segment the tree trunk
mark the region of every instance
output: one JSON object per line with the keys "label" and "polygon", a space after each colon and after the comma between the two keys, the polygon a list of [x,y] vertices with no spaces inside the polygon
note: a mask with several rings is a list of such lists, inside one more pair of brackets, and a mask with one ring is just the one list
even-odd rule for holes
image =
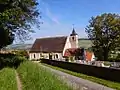
{"label": "tree trunk", "polygon": [[108,61],[108,49],[106,48],[104,48],[104,54],[103,52],[104,60],[104,61]]}

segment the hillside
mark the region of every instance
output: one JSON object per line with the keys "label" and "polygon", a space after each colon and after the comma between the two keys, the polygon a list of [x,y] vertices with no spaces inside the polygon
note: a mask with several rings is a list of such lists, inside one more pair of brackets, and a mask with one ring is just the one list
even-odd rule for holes
{"label": "hillside", "polygon": [[[11,49],[24,50],[29,50],[32,46],[32,44],[12,44],[14,45],[10,45],[5,49]],[[79,47],[86,48],[86,49],[90,47],[91,47],[92,44],[90,40],[86,39],[79,39]]]}
{"label": "hillside", "polygon": [[6,50],[7,49],[11,49],[24,50],[29,50],[32,46],[32,44],[15,44],[7,46]]}
{"label": "hillside", "polygon": [[86,39],[82,38],[84,39],[79,39],[79,47],[85,48],[86,49],[92,46],[92,42],[88,39]]}

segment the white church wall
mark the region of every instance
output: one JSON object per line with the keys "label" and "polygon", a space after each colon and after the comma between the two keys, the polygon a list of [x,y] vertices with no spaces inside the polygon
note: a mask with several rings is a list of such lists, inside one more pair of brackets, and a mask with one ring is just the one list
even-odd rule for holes
{"label": "white church wall", "polygon": [[91,61],[95,61],[95,56],[93,52],[92,56]]}
{"label": "white church wall", "polygon": [[[49,54],[51,53],[29,53],[29,60],[33,60],[34,59],[35,60],[43,58],[45,59],[49,59]],[[62,53],[52,53],[52,59],[60,60],[64,58],[62,58]]]}
{"label": "white church wall", "polygon": [[63,56],[64,54],[66,49],[67,49],[71,48],[71,44],[69,38],[70,40],[70,36],[68,36],[63,50]]}
{"label": "white church wall", "polygon": [[29,53],[29,58],[30,60],[35,59],[35,60],[40,59],[40,53]]}

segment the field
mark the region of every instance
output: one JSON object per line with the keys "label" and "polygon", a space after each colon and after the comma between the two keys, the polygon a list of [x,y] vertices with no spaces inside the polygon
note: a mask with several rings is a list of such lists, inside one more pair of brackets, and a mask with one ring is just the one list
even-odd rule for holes
{"label": "field", "polygon": [[50,71],[48,71],[41,66],[40,66],[37,64],[30,62],[26,62],[22,64],[21,64],[19,68],[17,70],[19,74],[22,84],[23,88],[23,90],[71,90],[71,88],[66,85],[66,84],[62,82],[57,79],[57,76],[53,75]]}
{"label": "field", "polygon": [[15,70],[10,68],[5,68],[1,70],[0,71],[0,90],[17,90],[17,85],[15,73]]}
{"label": "field", "polygon": [[79,39],[79,47],[85,48],[86,49],[92,46],[92,42],[90,40],[86,39]]}

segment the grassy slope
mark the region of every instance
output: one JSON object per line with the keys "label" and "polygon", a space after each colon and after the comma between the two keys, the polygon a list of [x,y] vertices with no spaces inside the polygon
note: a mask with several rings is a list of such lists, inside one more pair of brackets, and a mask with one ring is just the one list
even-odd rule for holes
{"label": "grassy slope", "polygon": [[57,79],[57,77],[50,72],[45,69],[42,67],[41,67],[37,64],[30,62],[23,62],[25,63],[21,64],[17,71],[18,71],[18,72],[20,76],[20,78],[22,82],[23,90],[71,90],[68,86]]}
{"label": "grassy slope", "polygon": [[42,64],[50,67],[54,69],[59,70],[72,75],[85,79],[98,83],[106,86],[112,88],[119,90],[120,90],[120,83],[110,81],[98,78],[91,76],[90,76],[83,74],[74,72],[67,70],[57,67],[46,64],[43,64],[42,62]]}
{"label": "grassy slope", "polygon": [[92,42],[90,40],[84,39],[79,39],[79,43],[78,41],[79,47],[81,47],[86,49],[92,46]]}
{"label": "grassy slope", "polygon": [[16,79],[15,70],[10,68],[5,68],[1,70],[0,71],[0,90],[17,90],[17,84]]}

